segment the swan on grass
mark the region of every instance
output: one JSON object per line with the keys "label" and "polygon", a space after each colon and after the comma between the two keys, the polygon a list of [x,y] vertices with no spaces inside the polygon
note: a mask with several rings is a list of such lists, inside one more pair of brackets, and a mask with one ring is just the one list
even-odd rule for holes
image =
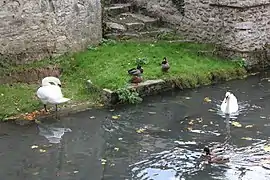
{"label": "swan on grass", "polygon": [[53,85],[59,85],[57,86],[61,87],[61,83],[60,79],[57,78],[52,76],[49,76],[42,79],[42,86]]}
{"label": "swan on grass", "polygon": [[45,111],[48,112],[46,104],[54,104],[56,108],[56,112],[57,110],[57,105],[60,104],[64,103],[70,100],[71,99],[63,97],[63,96],[60,86],[61,88],[61,82],[58,78],[52,77],[47,77],[42,80],[42,86],[38,89],[36,94],[37,94],[38,97],[42,102],[44,106]]}
{"label": "swan on grass", "polygon": [[225,97],[221,105],[221,111],[226,114],[230,114],[235,113],[238,111],[238,103],[237,99],[232,93],[228,92],[226,92]]}

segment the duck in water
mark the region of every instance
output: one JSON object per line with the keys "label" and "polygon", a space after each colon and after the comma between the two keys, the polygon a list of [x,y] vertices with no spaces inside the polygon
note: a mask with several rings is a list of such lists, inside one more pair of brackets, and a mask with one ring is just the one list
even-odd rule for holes
{"label": "duck in water", "polygon": [[211,151],[210,150],[208,147],[205,147],[203,151],[205,152],[205,156],[209,163],[214,163],[221,164],[229,162],[229,157],[221,155],[217,155],[220,153],[224,151],[224,149],[218,149]]}

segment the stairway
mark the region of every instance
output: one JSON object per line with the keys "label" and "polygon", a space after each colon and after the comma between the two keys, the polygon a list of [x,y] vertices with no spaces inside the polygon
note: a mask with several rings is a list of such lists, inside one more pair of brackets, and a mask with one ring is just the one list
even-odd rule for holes
{"label": "stairway", "polygon": [[157,39],[164,36],[170,34],[171,36],[174,32],[173,30],[168,28],[162,27],[162,24],[159,19],[153,18],[136,12],[130,3],[108,3],[104,8],[103,18],[104,28],[105,26],[104,33],[104,38],[120,40],[125,39],[147,39],[152,38]]}

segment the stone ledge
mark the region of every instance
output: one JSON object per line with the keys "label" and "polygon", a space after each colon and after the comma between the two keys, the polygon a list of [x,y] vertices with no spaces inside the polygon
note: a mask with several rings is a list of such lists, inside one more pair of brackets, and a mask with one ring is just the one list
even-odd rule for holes
{"label": "stone ledge", "polygon": [[[158,80],[147,80],[137,85],[132,85],[132,84],[127,87],[127,89],[135,89],[139,94],[142,97],[148,96],[171,90],[175,87],[170,83],[166,82],[167,81],[160,79],[156,79]],[[114,104],[116,104],[120,101],[116,92],[108,89],[103,89],[103,96],[104,104],[109,105]]]}

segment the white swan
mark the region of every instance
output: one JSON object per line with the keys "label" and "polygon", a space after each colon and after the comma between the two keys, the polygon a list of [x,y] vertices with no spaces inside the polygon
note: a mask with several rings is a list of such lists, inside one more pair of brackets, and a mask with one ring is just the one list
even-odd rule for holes
{"label": "white swan", "polygon": [[226,114],[230,114],[234,113],[238,111],[238,103],[237,99],[232,93],[228,92],[226,92],[225,97],[221,105],[221,111]]}
{"label": "white swan", "polygon": [[53,85],[59,85],[57,86],[61,87],[61,82],[58,78],[51,76],[49,76],[42,79],[42,86]]}
{"label": "white swan", "polygon": [[42,80],[42,86],[38,89],[36,93],[38,97],[42,102],[44,104],[44,108],[47,113],[48,111],[46,107],[46,106],[49,102],[49,104],[54,104],[56,107],[56,112],[57,110],[57,105],[68,101],[71,99],[63,97],[63,95],[59,86],[61,86],[61,83],[59,79],[54,77],[47,77]]}

